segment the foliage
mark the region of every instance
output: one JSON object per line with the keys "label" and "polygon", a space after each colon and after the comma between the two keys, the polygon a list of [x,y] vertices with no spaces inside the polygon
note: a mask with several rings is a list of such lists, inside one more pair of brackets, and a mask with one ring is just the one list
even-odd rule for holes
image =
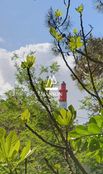
{"label": "foliage", "polygon": [[[98,170],[98,166],[103,163],[103,130],[103,111],[100,111],[102,112],[98,115],[94,116],[90,118],[89,122],[84,125],[79,125],[75,126],[75,129],[70,132],[69,131],[68,139],[71,143],[72,147],[73,146],[75,153],[77,153],[78,156],[80,156],[81,161],[88,164],[88,160],[90,160],[94,162],[94,166],[98,165],[96,169],[94,171]],[[93,169],[93,166],[92,167]]]}
{"label": "foliage", "polygon": [[35,57],[32,55],[27,55],[26,60],[27,61],[22,62],[21,67],[24,68],[28,68],[32,67],[35,62],[36,57]]}
{"label": "foliage", "polygon": [[[90,75],[89,70],[85,56],[81,55],[83,56],[77,56],[78,58],[78,60],[75,65],[74,70],[77,76],[81,79],[82,83],[84,83],[87,88],[93,91],[93,87],[91,83]],[[95,38],[91,37],[88,39],[87,46],[88,55],[93,58],[94,61],[99,61],[103,60],[103,39],[101,38]],[[102,99],[103,93],[102,94],[103,82],[103,66],[100,62],[99,64],[92,61],[90,64],[91,72],[92,70],[92,75],[94,79],[94,81],[96,88],[97,89],[100,96]],[[86,96],[81,102],[81,107],[86,109],[90,111],[91,115],[99,110],[99,104],[90,96]],[[80,89],[84,89],[82,88],[81,88],[79,84],[78,85]],[[77,79],[72,76],[75,81]]]}
{"label": "foliage", "polygon": [[[13,90],[8,92],[5,100],[1,99],[0,102],[1,108],[0,126],[5,127],[4,129],[0,128],[0,170],[4,172],[6,168],[8,173],[21,173],[25,172],[25,174],[30,173],[47,174],[45,173],[64,174],[68,173],[75,174],[87,174],[87,168],[84,166],[91,160],[92,167],[99,166],[103,163],[103,117],[103,103],[101,94],[98,90],[98,77],[102,76],[102,70],[101,66],[103,63],[98,51],[103,52],[93,45],[89,46],[92,28],[86,35],[84,31],[83,16],[83,4],[76,8],[76,11],[80,19],[80,31],[74,28],[73,32],[68,31],[68,25],[69,27],[68,19],[69,15],[70,1],[64,2],[66,12],[64,19],[61,10],[57,9],[55,12],[51,9],[48,15],[48,24],[50,33],[54,40],[57,50],[61,55],[66,65],[73,75],[74,78],[78,81],[81,86],[98,104],[98,115],[92,116],[86,124],[82,125],[76,125],[76,112],[73,106],[71,105],[66,109],[60,108],[48,91],[45,90],[45,84],[51,86],[51,82],[47,80],[43,74],[49,72],[53,74],[58,71],[59,67],[56,63],[52,64],[49,68],[42,66],[39,75],[35,74],[36,65],[34,68],[36,57],[32,54],[26,56],[25,60],[21,62],[21,65],[16,65],[18,71],[17,73],[18,87]],[[86,70],[87,76],[86,75],[82,68],[77,72],[70,67],[66,59],[67,55],[72,52],[75,61],[75,65],[84,64]],[[28,139],[32,142],[30,146],[30,141],[22,150],[21,146],[23,146]],[[94,73],[93,70],[97,64],[99,72],[98,71]],[[96,48],[98,53],[93,58],[92,56]],[[9,131],[13,129],[17,130],[17,134],[13,131]],[[33,145],[33,149],[31,152],[29,147]],[[77,74],[81,72],[82,77]],[[20,140],[17,135],[18,133],[20,137]],[[6,136],[6,128],[8,133]]]}
{"label": "foliage", "polygon": [[[55,12],[51,8],[48,14],[48,26],[51,30],[52,26],[55,30],[55,33],[62,35],[62,40],[58,40],[50,31],[50,33],[53,37],[55,45],[54,50],[60,54],[61,54],[63,61],[64,59],[65,64],[71,73],[74,80],[76,80],[79,87],[87,93],[86,100],[84,98],[82,107],[84,107],[88,110],[92,111],[94,115],[99,114],[98,115],[97,119],[100,119],[99,122],[101,124],[100,117],[99,112],[100,114],[100,111],[103,107],[103,82],[102,78],[103,72],[103,61],[102,46],[103,46],[102,42],[102,38],[95,38],[91,37],[93,28],[90,24],[90,29],[86,34],[85,31],[83,16],[84,7],[82,4],[77,7],[76,11],[79,17],[80,26],[80,30],[74,29],[75,30],[70,29],[70,21],[68,24],[68,20],[70,13],[71,1],[65,2],[67,1],[63,1],[64,3],[65,11],[66,11],[65,15],[60,18],[57,21],[55,17]],[[98,170],[99,165],[96,164],[102,162],[102,154],[101,150],[102,146],[102,127],[98,127],[97,122],[92,122],[93,118],[97,118],[94,116],[89,121],[89,122],[84,125],[79,125],[72,127],[71,126],[72,131],[68,130],[69,137],[68,138],[69,144],[71,140],[71,146],[74,147],[74,152],[82,163],[88,163],[90,157],[92,156],[93,158],[89,165],[93,167],[93,165],[97,166],[97,169],[94,171]],[[64,112],[64,114],[61,118],[59,115],[59,124],[63,126],[67,124],[68,124],[68,118]],[[68,57],[71,53],[72,54],[74,59],[74,69],[70,66],[67,60],[67,55]],[[87,171],[82,171],[83,174]],[[77,172],[78,174],[81,170]],[[91,155],[86,155],[86,154],[90,154]],[[64,120],[64,124],[63,122],[62,120]],[[77,127],[74,129],[72,128]],[[100,0],[99,3],[101,3]],[[100,138],[99,136],[100,133]]]}
{"label": "foliage", "polygon": [[70,43],[70,49],[71,51],[75,51],[77,49],[81,48],[83,46],[83,42],[81,41],[81,37],[80,36],[76,37],[78,36],[72,36],[70,39],[69,45]]}
{"label": "foliage", "polygon": [[80,6],[76,8],[76,10],[78,13],[82,13],[84,8],[82,4]]}
{"label": "foliage", "polygon": [[2,168],[6,170],[7,172],[8,173],[13,174],[11,173],[15,173],[19,170],[17,168],[19,164],[25,160],[27,158],[33,153],[33,149],[31,152],[30,147],[30,142],[28,142],[26,146],[21,150],[20,143],[20,141],[17,135],[14,131],[11,131],[7,136],[6,133],[5,129],[1,128],[0,129],[0,167],[2,171]]}

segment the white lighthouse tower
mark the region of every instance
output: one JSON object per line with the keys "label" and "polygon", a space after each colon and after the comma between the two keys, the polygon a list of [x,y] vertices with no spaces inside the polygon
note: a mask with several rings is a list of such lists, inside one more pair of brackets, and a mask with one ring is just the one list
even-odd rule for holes
{"label": "white lighthouse tower", "polygon": [[61,84],[60,91],[59,89],[60,94],[59,99],[59,103],[60,107],[61,107],[66,109],[67,107],[67,94],[68,90],[66,88],[66,83],[63,81]]}

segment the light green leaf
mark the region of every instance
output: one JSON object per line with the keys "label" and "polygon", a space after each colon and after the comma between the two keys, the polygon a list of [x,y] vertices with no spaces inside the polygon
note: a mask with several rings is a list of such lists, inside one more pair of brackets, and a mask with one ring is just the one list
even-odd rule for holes
{"label": "light green leaf", "polygon": [[78,13],[82,13],[84,9],[84,7],[82,3],[81,5],[76,8],[76,10]]}
{"label": "light green leaf", "polygon": [[50,31],[51,35],[55,37],[56,33],[56,29],[54,27],[50,27]]}
{"label": "light green leaf", "polygon": [[103,124],[103,117],[99,115],[98,116],[94,116],[93,118],[96,122],[98,127],[101,128],[102,128]]}
{"label": "light green leaf", "polygon": [[68,140],[72,140],[76,138],[79,138],[80,136],[81,135],[74,130],[73,130],[69,132],[68,136]]}
{"label": "light green leaf", "polygon": [[61,168],[61,165],[57,163],[57,164],[54,165],[54,167],[57,171],[58,170]]}
{"label": "light green leaf", "polygon": [[36,57],[33,55],[27,55],[26,59],[27,60],[21,63],[21,67],[24,69],[27,68],[31,68],[35,62],[36,61]]}
{"label": "light green leaf", "polygon": [[56,120],[61,126],[65,126],[69,125],[69,124],[71,120],[72,116],[71,112],[66,110],[67,109],[61,108],[63,109],[60,109],[59,113],[61,113],[57,116]]}
{"label": "light green leaf", "polygon": [[81,41],[81,37],[78,36],[76,39],[76,48],[79,48],[83,46],[83,42]]}
{"label": "light green leaf", "polygon": [[31,150],[30,151],[31,143],[29,141],[26,146],[27,147],[24,147],[21,153],[20,157],[20,161],[23,161],[26,157],[27,159],[27,157]]}
{"label": "light green leaf", "polygon": [[28,68],[32,67],[36,60],[36,57],[32,55],[27,55],[26,59],[28,67]]}
{"label": "light green leaf", "polygon": [[21,118],[24,122],[25,121],[29,122],[30,118],[30,113],[28,109],[27,109],[21,114]]}
{"label": "light green leaf", "polygon": [[74,34],[77,34],[78,32],[79,31],[75,28],[73,31]]}
{"label": "light green leaf", "polygon": [[12,158],[10,157],[14,158],[17,154],[19,152],[20,146],[20,140],[18,140],[15,144],[13,148],[9,151],[9,156],[7,157]]}
{"label": "light green leaf", "polygon": [[50,79],[48,79],[46,83],[46,88],[51,88],[53,85],[52,80]]}
{"label": "light green leaf", "polygon": [[72,117],[73,121],[76,117],[76,111],[72,105],[68,106],[68,108],[70,111],[72,115]]}
{"label": "light green leaf", "polygon": [[4,128],[0,128],[0,140],[1,140],[3,136],[4,138],[6,134],[6,130]]}
{"label": "light green leaf", "polygon": [[57,32],[55,28],[54,27],[50,27],[50,33],[57,41],[61,41],[63,38],[61,34]]}
{"label": "light green leaf", "polygon": [[86,126],[80,125],[76,127],[75,131],[79,134],[83,136],[84,136],[89,134]]}
{"label": "light green leaf", "polygon": [[55,17],[61,17],[62,15],[62,13],[58,8],[55,12]]}
{"label": "light green leaf", "polygon": [[17,134],[13,131],[12,130],[6,138],[5,146],[8,159],[9,157],[10,159],[15,151],[17,153],[19,150],[20,145],[20,141],[18,139]]}
{"label": "light green leaf", "polygon": [[88,132],[92,134],[96,134],[100,133],[100,128],[96,125],[98,124],[93,123],[89,123],[88,126]]}
{"label": "light green leaf", "polygon": [[81,37],[79,36],[73,36],[70,38],[70,42],[69,43],[71,51],[75,51],[77,49],[81,48],[83,46],[83,42],[81,41]]}

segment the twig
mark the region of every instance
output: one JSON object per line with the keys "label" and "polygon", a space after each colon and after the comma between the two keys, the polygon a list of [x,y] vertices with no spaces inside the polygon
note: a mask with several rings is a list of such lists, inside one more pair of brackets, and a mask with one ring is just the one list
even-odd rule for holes
{"label": "twig", "polygon": [[84,48],[86,56],[85,55],[87,62],[89,71],[91,82],[95,95],[95,96],[97,99],[101,107],[102,106],[103,108],[103,105],[100,97],[99,96],[98,91],[97,93],[96,87],[94,82],[93,75],[91,71],[90,63],[87,55],[88,55],[86,44],[85,36],[84,31],[83,22],[82,17],[82,13],[80,13],[80,23],[81,27],[82,35],[84,46]]}
{"label": "twig", "polygon": [[72,0],[68,0],[68,3],[66,4],[65,0],[64,3],[67,7],[66,13],[65,17],[63,21],[58,27],[59,27],[63,26],[66,21],[68,17],[69,10],[70,6],[70,1]]}
{"label": "twig", "polygon": [[54,169],[47,159],[48,158],[44,158],[45,161],[49,169],[55,174],[59,174],[57,170],[56,172]]}
{"label": "twig", "polygon": [[89,91],[85,86],[74,72],[70,66],[69,65],[66,59],[65,58],[64,54],[62,50],[59,42],[58,43],[59,50],[66,65],[71,72],[81,85],[83,88],[83,90],[84,88],[86,92],[89,93],[92,97],[96,97],[96,95]]}
{"label": "twig", "polygon": [[65,147],[51,143],[52,142],[49,142],[46,140],[39,134],[34,130],[26,123],[25,122],[25,126],[36,136],[45,143],[53,147],[55,147],[61,149],[65,149]]}
{"label": "twig", "polygon": [[27,174],[27,157],[24,162],[25,168],[25,174]]}
{"label": "twig", "polygon": [[[34,85],[31,77],[30,70],[31,69],[27,68],[27,71],[31,87],[38,100],[46,110],[54,124],[54,125],[58,131],[62,139],[62,140],[64,143],[67,149],[70,156],[75,163],[75,165],[78,165],[78,167],[82,172],[83,174],[87,174],[87,173],[78,160],[75,156],[71,148],[67,146],[67,141],[66,141],[64,136],[63,135],[62,131],[59,127],[54,117],[51,113],[47,106],[40,97]],[[43,141],[44,141],[44,139],[42,140],[42,137],[37,134],[39,133],[35,132],[33,133],[35,134],[39,137],[40,137],[41,140]],[[31,130],[32,132],[32,129]]]}
{"label": "twig", "polygon": [[84,56],[85,58],[87,56],[89,60],[93,62],[98,64],[103,65],[103,62],[92,58],[88,55],[87,55],[80,50],[76,50],[76,52]]}

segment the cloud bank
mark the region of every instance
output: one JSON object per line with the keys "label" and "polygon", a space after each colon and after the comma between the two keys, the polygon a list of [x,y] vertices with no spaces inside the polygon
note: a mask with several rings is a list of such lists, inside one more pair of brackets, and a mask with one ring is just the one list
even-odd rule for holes
{"label": "cloud bank", "polygon": [[[11,52],[4,49],[0,49],[0,95],[4,96],[2,95],[8,90],[13,88],[16,81],[15,76],[16,70],[12,61],[11,58],[15,52],[19,57],[20,57],[18,61],[19,62],[21,62],[24,58],[25,60],[26,55],[30,53],[31,52],[35,52],[37,65],[43,65],[47,66],[51,64],[52,62],[57,61],[60,66],[60,69],[56,76],[58,82],[59,80],[60,84],[62,81],[65,81],[67,85],[68,91],[68,105],[72,103],[77,110],[79,107],[79,100],[81,100],[84,95],[85,94],[78,90],[77,86],[74,81],[73,82],[70,76],[70,73],[64,62],[60,56],[57,56],[53,55],[53,53],[51,49],[52,45],[49,43],[44,43],[40,44],[36,44],[28,45],[17,50],[15,50]],[[71,67],[73,66],[73,58],[74,57],[70,56],[66,58],[66,59]],[[83,115],[84,117],[85,113],[85,112],[79,110],[78,114],[82,116]],[[80,119],[80,123],[81,121],[83,119]],[[83,121],[84,123],[84,120]]]}
{"label": "cloud bank", "polygon": [[[53,55],[52,48],[51,50],[52,46],[50,43],[42,43],[40,44],[36,44],[28,45],[17,50],[10,52],[4,49],[0,49],[0,95],[1,95],[14,86],[16,80],[15,78],[15,74],[16,70],[14,66],[13,61],[12,62],[11,58],[15,52],[19,57],[18,62],[21,62],[24,58],[25,60],[26,55],[27,55],[31,52],[35,52],[35,53],[37,60],[36,59],[37,63],[35,64],[40,65],[45,65],[47,66],[56,61],[57,61],[60,66],[61,66],[61,70],[59,71],[63,72],[67,71],[67,69],[64,62],[63,61],[60,56],[57,56]],[[69,57],[67,58],[71,66],[73,65],[72,57]]]}

